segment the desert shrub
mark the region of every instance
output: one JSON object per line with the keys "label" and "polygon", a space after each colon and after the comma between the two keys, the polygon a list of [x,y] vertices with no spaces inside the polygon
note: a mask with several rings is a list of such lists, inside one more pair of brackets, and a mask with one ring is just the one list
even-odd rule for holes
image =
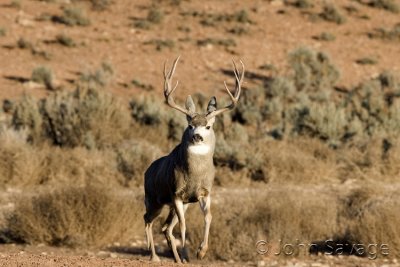
{"label": "desert shrub", "polygon": [[42,127],[43,119],[41,115],[37,101],[32,97],[24,94],[20,101],[16,102],[12,118],[12,126],[17,130],[24,130],[24,129],[28,130],[28,134],[27,139],[31,142],[36,142],[40,141],[42,134]]}
{"label": "desert shrub", "polygon": [[107,62],[102,62],[99,68],[93,71],[88,71],[81,73],[80,78],[80,82],[84,84],[86,86],[91,89],[95,89],[99,87],[104,87],[110,83],[114,74],[114,70],[111,64]]}
{"label": "desert shrub", "polygon": [[[371,0],[367,2],[364,4],[366,4],[372,7],[377,8],[383,9],[394,13],[399,13],[400,11],[400,7],[398,3],[396,1],[392,0]],[[364,2],[359,1],[362,3],[364,3]]]}
{"label": "desert shrub", "polygon": [[122,173],[125,178],[124,185],[130,187],[133,185],[142,185],[145,171],[150,165],[153,161],[164,155],[163,154],[162,151],[156,146],[144,140],[137,140],[133,141],[128,141],[121,144],[117,149],[117,165],[118,171]]}
{"label": "desert shrub", "polygon": [[16,9],[20,9],[22,8],[22,4],[21,2],[23,1],[19,0],[12,0],[10,4],[9,3],[9,7],[16,8]]}
{"label": "desert shrub", "polygon": [[71,246],[76,246],[95,245],[99,246],[108,244],[114,241],[119,241],[131,231],[137,231],[139,223],[142,224],[142,202],[132,195],[122,194],[108,188],[103,188],[91,186],[83,187],[69,187],[41,193],[37,195],[21,197],[18,200],[14,211],[8,216],[7,233],[10,239],[21,242],[30,244],[41,243],[58,246],[64,245]]}
{"label": "desert shrub", "polygon": [[117,154],[112,150],[100,150],[94,149],[90,150],[80,147],[71,149],[69,148],[62,148],[49,146],[38,149],[42,153],[41,172],[41,181],[37,184],[56,186],[71,184],[78,186],[82,186],[88,183],[95,185],[107,185],[111,187],[127,186],[124,177],[118,170]]}
{"label": "desert shrub", "polygon": [[145,29],[146,30],[150,29],[153,25],[160,24],[163,20],[165,15],[163,10],[160,9],[154,6],[153,6],[149,8],[146,18],[140,19],[136,19],[134,23],[134,27],[141,29]]}
{"label": "desert shrub", "polygon": [[[345,222],[347,229],[346,231],[349,239],[355,243],[365,244],[378,244],[376,245],[386,244],[389,248],[389,256],[394,257],[398,256],[398,249],[400,245],[400,241],[398,238],[400,229],[397,224],[389,223],[397,220],[399,200],[394,188],[389,189],[381,185],[368,183],[362,186],[357,186],[348,191],[341,200],[342,204],[342,209],[340,219]],[[366,252],[360,255],[370,256]],[[378,253],[378,257],[383,256]]]}
{"label": "desert shrub", "polygon": [[375,31],[373,32],[368,33],[369,38],[378,38],[386,40],[396,41],[400,40],[400,24],[396,24],[392,29],[382,28],[375,29]]}
{"label": "desert shrub", "polygon": [[55,16],[53,19],[54,21],[65,24],[69,26],[86,26],[90,25],[90,21],[86,14],[85,10],[82,9],[78,7],[68,7],[63,10],[63,15],[61,16]]}
{"label": "desert shrub", "polygon": [[53,89],[54,85],[54,76],[52,71],[50,68],[43,66],[41,66],[34,69],[33,70],[31,76],[31,80],[37,83],[43,84],[48,89]]}
{"label": "desert shrub", "polygon": [[91,4],[93,9],[97,11],[103,11],[108,9],[112,3],[112,0],[90,0]]}
{"label": "desert shrub", "polygon": [[41,180],[41,173],[43,153],[31,145],[26,143],[27,136],[25,131],[22,130],[18,131],[11,129],[6,129],[1,131],[0,136],[0,181],[1,187],[8,186],[27,186],[37,184],[39,184]]}
{"label": "desert shrub", "polygon": [[216,145],[214,157],[214,161],[217,166],[228,166],[232,170],[239,170],[245,167],[246,163],[246,155],[243,151],[243,146],[246,144],[241,142],[236,142],[235,140],[231,140],[227,141],[222,135],[217,135],[218,141]]}
{"label": "desert shrub", "polygon": [[336,37],[334,34],[327,32],[322,32],[322,33],[318,35],[313,37],[314,39],[322,41],[333,41],[337,38]]}
{"label": "desert shrub", "polygon": [[327,103],[321,104],[317,103],[313,103],[310,107],[306,107],[298,111],[294,119],[295,128],[296,132],[319,138],[328,141],[331,146],[337,147],[346,136],[354,134],[349,131],[349,122],[351,119],[344,108],[337,107],[335,103]]}
{"label": "desert shrub", "polygon": [[18,39],[17,43],[17,47],[21,49],[31,49],[33,48],[33,44],[28,40],[26,40],[26,39],[22,37]]}
{"label": "desert shrub", "polygon": [[56,35],[56,42],[64,46],[69,47],[74,47],[76,45],[73,39],[67,35],[65,34],[60,34]]}
{"label": "desert shrub", "polygon": [[159,140],[160,137],[176,141],[180,140],[182,135],[183,131],[187,124],[185,117],[182,113],[179,112],[167,107],[163,102],[156,98],[151,96],[140,96],[140,97],[132,99],[130,103],[131,114],[135,121],[141,125],[156,126],[156,128],[151,131],[156,132]]}
{"label": "desert shrub", "polygon": [[378,63],[377,59],[366,57],[363,58],[357,59],[355,62],[360,65],[374,65]]}
{"label": "desert shrub", "polygon": [[164,17],[164,14],[162,10],[154,7],[153,7],[149,9],[147,16],[147,21],[154,24],[160,24],[162,21]]}
{"label": "desert shrub", "polygon": [[224,13],[200,13],[196,11],[195,11],[189,15],[191,15],[197,17],[197,16],[201,18],[200,23],[204,26],[214,27],[219,25],[220,23],[224,22],[231,23],[250,24],[254,23],[250,18],[249,12],[244,9],[242,9],[238,11],[230,14]]}
{"label": "desert shrub", "polygon": [[[278,142],[264,138],[254,142],[254,148],[248,156],[248,160],[247,165],[253,172],[257,172],[256,180],[263,181],[272,184],[279,184],[283,183],[298,184],[329,183],[337,183],[340,177],[336,163],[335,152],[326,145],[315,139],[307,138],[285,140]],[[314,166],[311,168],[308,166]]]}
{"label": "desert shrub", "polygon": [[[255,247],[256,242],[261,239],[268,240],[269,245],[276,246],[280,240],[291,243],[298,242],[310,243],[316,240],[331,238],[335,233],[342,231],[336,223],[337,218],[338,204],[335,194],[329,189],[312,189],[308,190],[293,188],[283,190],[279,188],[271,188],[261,193],[256,190],[242,193],[236,191],[225,195],[223,199],[214,202],[212,208],[213,220],[211,228],[208,253],[206,257],[210,259],[244,261],[253,260],[257,255]],[[191,208],[188,212],[188,230],[191,247],[194,252],[202,240],[203,232],[201,213],[198,209]],[[298,255],[309,254],[305,251],[298,251]],[[328,207],[320,205],[323,203],[331,203]]]}
{"label": "desert shrub", "polygon": [[297,90],[319,91],[333,87],[339,78],[339,72],[337,68],[332,64],[330,58],[325,54],[321,52],[316,52],[308,48],[301,47],[293,51],[289,55],[289,62],[291,66],[294,71],[294,79]]}
{"label": "desert shrub", "polygon": [[249,90],[244,90],[241,94],[241,99],[239,104],[236,109],[232,112],[232,116],[233,120],[243,124],[256,125],[260,123],[263,119],[263,115],[260,109],[264,106],[265,100],[265,89],[261,87],[256,87],[258,88],[253,88]]}
{"label": "desert shrub", "polygon": [[162,113],[161,108],[162,102],[154,97],[148,97],[142,95],[141,97],[135,98],[130,101],[130,105],[132,117],[137,121],[142,124],[151,125],[156,125],[161,123]]}
{"label": "desert shrub", "polygon": [[320,17],[327,21],[334,22],[338,24],[342,24],[346,22],[346,18],[339,10],[335,5],[328,3],[327,3],[323,5],[323,10],[320,14]]}
{"label": "desert shrub", "polygon": [[50,139],[56,145],[69,147],[84,146],[89,148],[100,147],[106,147],[118,143],[126,136],[129,125],[129,115],[117,99],[104,91],[99,90],[78,88],[73,92],[58,92],[44,100],[41,105],[41,109],[46,137]]}
{"label": "desert shrub", "polygon": [[153,85],[144,83],[139,80],[140,79],[134,78],[136,79],[132,79],[131,84],[146,91],[152,91],[154,90],[154,86]]}
{"label": "desert shrub", "polygon": [[161,51],[166,48],[171,49],[173,49],[175,46],[175,41],[171,39],[154,39],[144,42],[145,45],[153,45],[157,51]]}
{"label": "desert shrub", "polygon": [[314,5],[312,0],[296,0],[290,3],[290,4],[298,8],[302,8],[303,9],[308,8],[312,8]]}

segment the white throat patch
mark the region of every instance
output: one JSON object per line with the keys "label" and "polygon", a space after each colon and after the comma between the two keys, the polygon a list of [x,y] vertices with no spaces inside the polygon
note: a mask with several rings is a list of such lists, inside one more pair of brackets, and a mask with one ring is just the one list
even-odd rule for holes
{"label": "white throat patch", "polygon": [[210,149],[210,146],[205,144],[196,144],[194,145],[190,145],[188,149],[191,154],[203,155],[209,153]]}

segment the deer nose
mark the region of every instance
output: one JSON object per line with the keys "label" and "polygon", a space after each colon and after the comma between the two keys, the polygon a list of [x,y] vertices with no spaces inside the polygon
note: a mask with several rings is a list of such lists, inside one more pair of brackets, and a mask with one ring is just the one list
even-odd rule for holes
{"label": "deer nose", "polygon": [[203,137],[199,134],[194,134],[193,137],[193,141],[200,142],[198,141],[203,141]]}

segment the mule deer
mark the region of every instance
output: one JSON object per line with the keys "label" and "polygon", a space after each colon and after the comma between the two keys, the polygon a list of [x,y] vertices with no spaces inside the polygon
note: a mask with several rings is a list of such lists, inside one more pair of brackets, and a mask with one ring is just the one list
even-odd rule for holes
{"label": "mule deer", "polygon": [[168,205],[170,209],[162,230],[173,253],[176,262],[181,262],[176,246],[175,239],[172,233],[174,227],[179,220],[182,245],[182,260],[187,261],[185,242],[185,233],[186,229],[184,213],[190,203],[199,202],[205,221],[203,240],[197,251],[197,256],[200,260],[205,256],[208,246],[208,237],[212,216],[210,210],[211,199],[210,195],[215,173],[213,158],[215,143],[215,135],[212,127],[215,121],[215,116],[233,109],[237,104],[241,90],[241,85],[244,75],[244,66],[241,60],[242,70],[240,74],[233,60],[235,83],[235,91],[232,95],[225,82],[225,88],[233,103],[223,108],[217,110],[217,102],[214,96],[210,100],[205,114],[197,113],[192,99],[190,95],[186,99],[185,109],[176,104],[172,95],[179,83],[172,87],[172,78],[179,60],[179,56],[173,63],[172,68],[167,72],[164,64],[164,95],[168,105],[186,115],[188,125],[183,134],[181,143],[176,146],[169,155],[163,157],[153,162],[145,173],[145,200],[146,212],[144,216],[148,248],[151,252],[151,261],[160,261],[155,250],[152,232],[152,225],[154,220],[161,212],[163,206]]}

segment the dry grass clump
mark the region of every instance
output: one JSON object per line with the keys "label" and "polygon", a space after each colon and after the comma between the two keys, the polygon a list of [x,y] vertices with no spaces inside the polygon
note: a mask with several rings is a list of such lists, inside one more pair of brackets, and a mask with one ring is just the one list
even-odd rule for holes
{"label": "dry grass clump", "polygon": [[[338,200],[332,190],[312,187],[308,190],[299,187],[282,189],[274,187],[262,192],[243,192],[237,191],[225,194],[223,199],[214,200],[212,207],[213,220],[211,228],[208,254],[207,259],[227,260],[231,259],[241,261],[253,260],[258,255],[256,249],[256,242],[261,239],[267,240],[275,252],[279,252],[276,247],[280,240],[291,243],[302,242],[307,244],[317,240],[323,240],[331,238],[342,229],[337,225]],[[194,251],[202,240],[203,228],[203,220],[198,206],[190,208],[187,215],[190,244]],[[301,255],[308,254],[308,249],[302,250],[295,253]],[[321,204],[330,202],[329,206]]]}
{"label": "dry grass clump", "polygon": [[69,246],[77,246],[92,245],[101,246],[128,237],[130,232],[136,233],[140,227],[141,229],[143,208],[142,202],[135,196],[125,194],[121,194],[108,188],[104,188],[89,186],[83,187],[69,187],[52,191],[45,192],[34,196],[26,196],[18,199],[15,209],[8,217],[8,222],[6,232],[7,236],[12,240],[29,244],[42,243],[58,246],[64,245]]}
{"label": "dry grass clump", "polygon": [[1,187],[10,186],[16,186],[21,187],[29,185],[40,184],[43,159],[44,154],[31,145],[26,143],[26,131],[17,131],[10,129],[5,129],[0,134],[0,181]]}
{"label": "dry grass clump", "polygon": [[[39,146],[30,144],[26,142],[26,131],[18,131],[11,129],[7,129],[0,133],[0,177],[1,187],[11,187],[26,188],[34,186],[43,185],[58,186],[67,184],[82,185],[89,183],[101,185],[128,186],[127,179],[119,169],[119,154],[111,150],[88,150],[81,147],[70,149],[55,147],[44,145]],[[142,181],[141,175],[136,172],[141,171],[146,167],[142,164],[145,164],[156,157],[149,154],[150,149],[143,150],[131,157],[137,160],[128,163],[135,164],[135,179]],[[142,161],[142,159],[147,159],[147,161]]]}
{"label": "dry grass clump", "polygon": [[326,184],[324,183],[334,184],[339,183],[339,171],[335,156],[335,152],[328,147],[317,140],[313,139],[304,139],[302,140],[276,142],[272,140],[263,140],[256,143],[256,149],[252,151],[252,156],[248,166],[258,173],[262,177],[262,181],[272,184]]}
{"label": "dry grass clump", "polygon": [[378,244],[378,247],[385,243],[389,248],[390,257],[398,257],[400,254],[398,249],[400,246],[400,227],[395,222],[399,220],[399,216],[400,208],[399,209],[400,199],[394,189],[391,190],[385,189],[385,192],[379,195],[371,194],[369,199],[361,203],[359,203],[358,212],[352,222],[351,233],[352,238],[359,241],[364,244]]}

